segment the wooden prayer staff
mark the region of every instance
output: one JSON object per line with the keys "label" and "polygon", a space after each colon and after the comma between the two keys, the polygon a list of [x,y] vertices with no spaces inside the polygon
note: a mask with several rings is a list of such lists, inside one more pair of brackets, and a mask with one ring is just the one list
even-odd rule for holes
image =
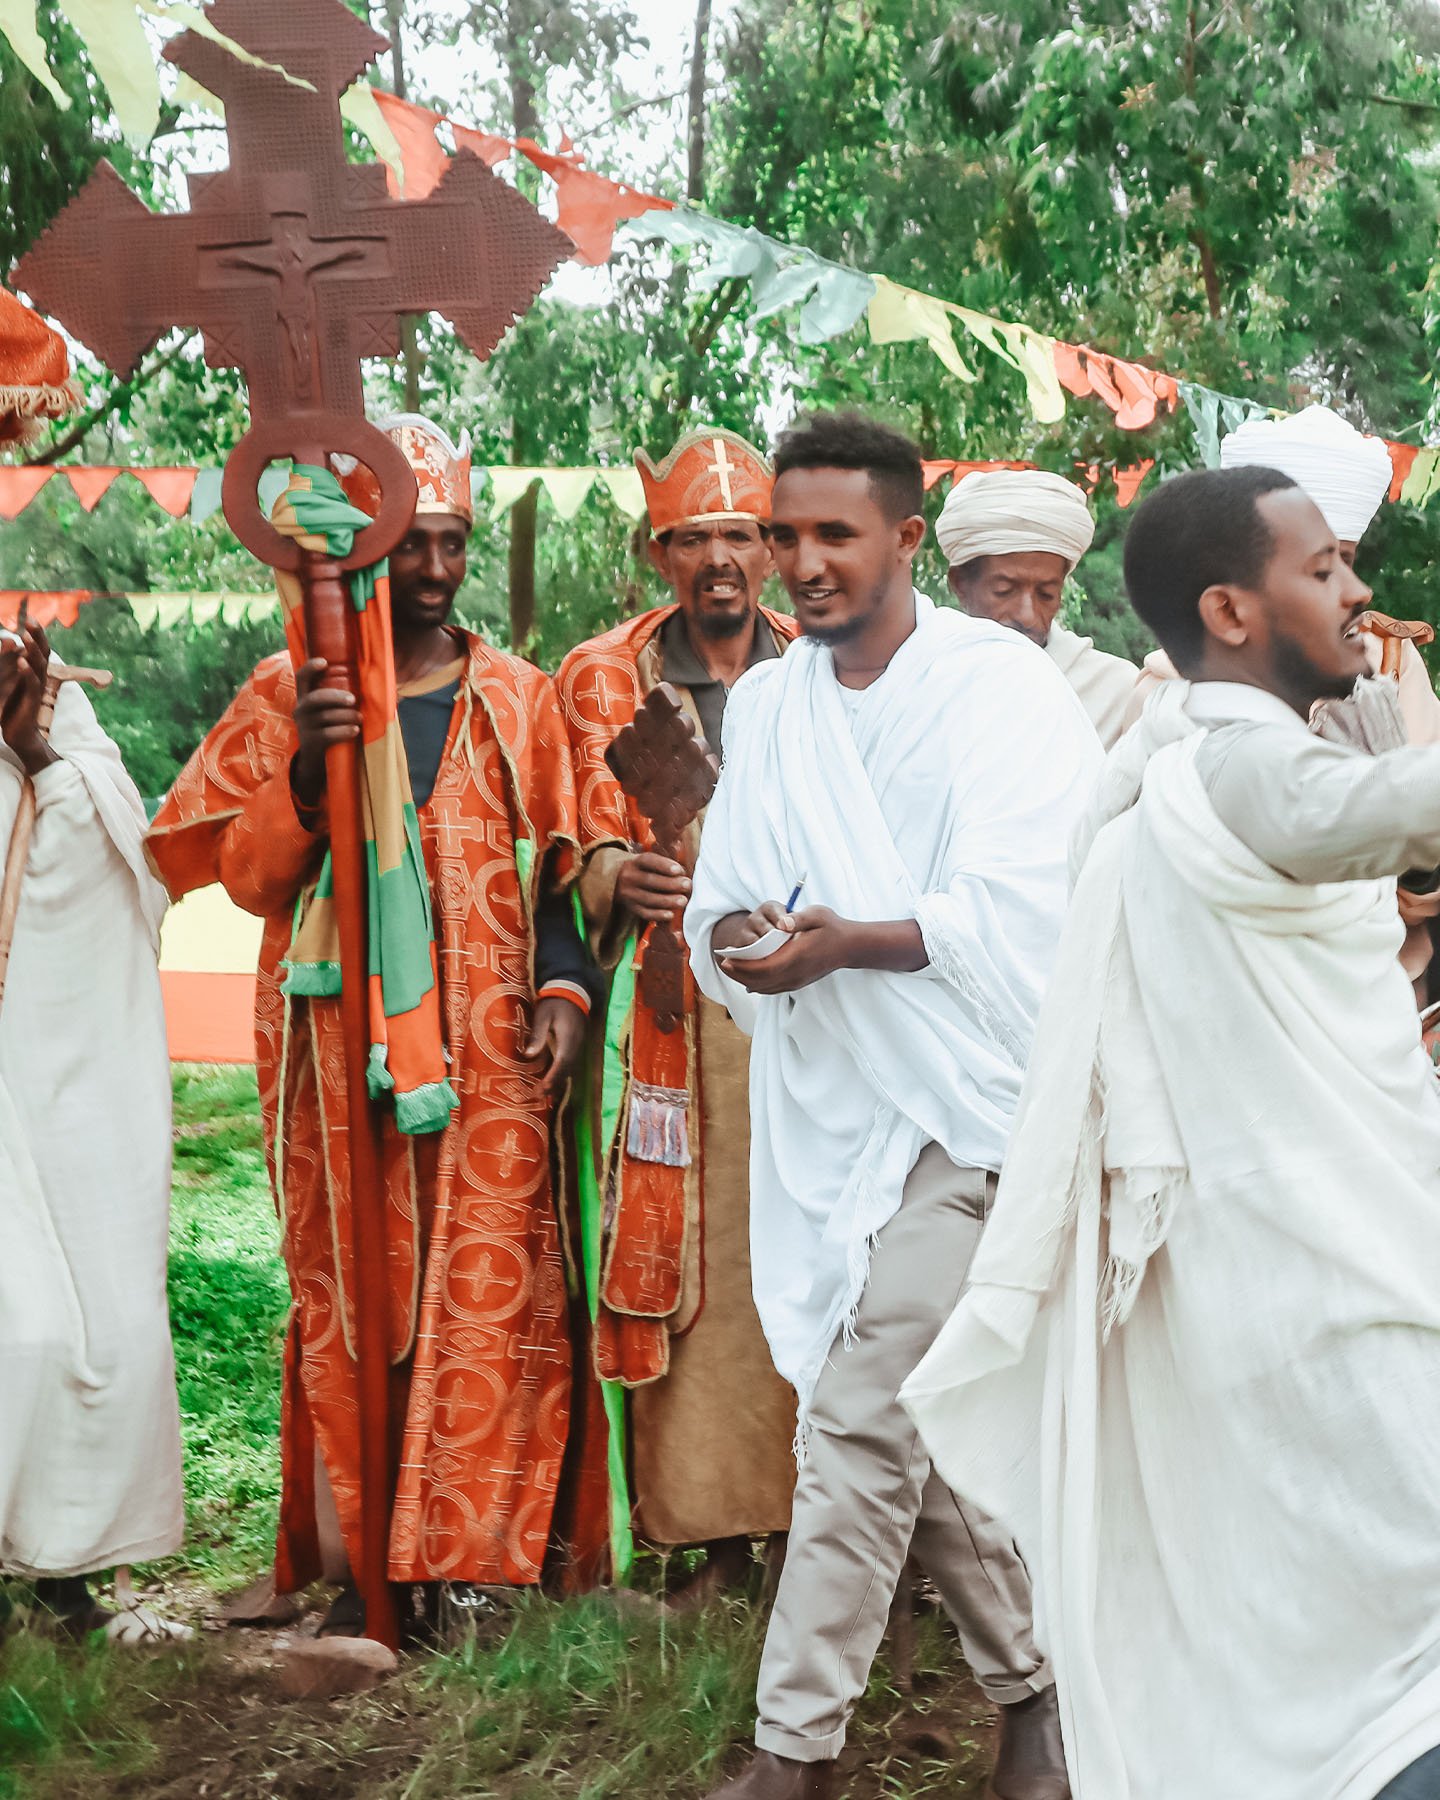
{"label": "wooden prayer staff", "polygon": [[[366,1634],[393,1649],[398,1647],[398,1616],[394,1590],[388,1579],[389,1524],[395,1480],[390,1447],[390,1385],[383,1174],[377,1122],[369,1100],[367,1070],[370,1036],[366,858],[358,746],[354,741],[330,746],[326,753],[327,804],[334,902],[342,972],[341,1012],[345,1059],[346,1121],[343,1129],[331,1124],[332,1138],[344,1137],[349,1159],[354,1264],[358,1288],[355,1330],[359,1394],[363,1541],[361,1567],[354,1572],[365,1604]],[[332,685],[358,695],[360,691],[354,610],[341,564],[304,550],[300,569],[308,653],[326,660]],[[312,462],[313,449],[297,460]]]}
{"label": "wooden prayer staff", "polygon": [[1382,657],[1380,674],[1399,679],[1404,642],[1411,641],[1417,648],[1435,641],[1435,628],[1428,623],[1399,621],[1372,610],[1363,616],[1362,627],[1382,639]]}
{"label": "wooden prayer staff", "polygon": [[[8,846],[0,889],[0,1001],[2,1005],[28,854],[36,817],[36,793],[32,779],[27,775],[23,783],[19,803]],[[47,673],[45,690],[36,723],[41,737],[48,739],[61,686],[68,681],[83,682],[104,690],[113,682],[111,671],[67,666],[52,662]]]}
{"label": "wooden prayer staff", "polygon": [[[683,861],[685,831],[710,801],[718,779],[718,766],[685,711],[679,695],[669,683],[660,683],[644,698],[632,724],[623,727],[605,753],[608,766],[650,822],[656,852]],[[684,1014],[685,949],[674,927],[668,922],[651,924],[640,969],[641,993],[663,1032],[673,1031]]]}
{"label": "wooden prayer staff", "polygon": [[[476,356],[487,356],[574,246],[471,152],[458,152],[429,196],[405,202],[388,199],[383,167],[348,162],[338,99],[389,44],[338,0],[214,0],[206,21],[259,60],[243,64],[218,41],[191,30],[171,40],[163,54],[225,103],[230,166],[191,178],[188,214],[153,215],[105,161],[16,268],[15,283],[124,377],[175,323],[200,327],[208,364],[245,373],[252,423],[226,465],[222,500],[230,527],[252,554],[301,579],[308,653],[327,659],[333,683],[357,692],[356,635],[345,573],[377,563],[408,530],[416,499],[415,479],[401,450],[365,421],[361,358],[398,355],[400,317],[436,309],[451,319]],[[395,1648],[398,1618],[387,1571],[394,1484],[389,1462],[389,1304],[378,1127],[368,1096],[368,940],[359,763],[353,743],[327,752],[327,804],[341,967],[355,1282],[355,1337],[362,1458],[360,1559],[354,1573],[365,1604],[367,1634]],[[280,536],[258,510],[258,477],[276,459],[321,467],[336,453],[354,457],[377,477],[381,506],[344,558],[333,558]]]}

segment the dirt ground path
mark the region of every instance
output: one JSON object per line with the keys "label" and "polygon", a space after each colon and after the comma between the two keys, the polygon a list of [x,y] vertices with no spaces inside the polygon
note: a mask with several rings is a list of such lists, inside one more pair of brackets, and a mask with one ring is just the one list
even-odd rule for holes
{"label": "dirt ground path", "polygon": [[[744,1600],[712,1607],[699,1619],[676,1619],[644,1604],[597,1595],[587,1600],[502,1607],[481,1629],[441,1650],[405,1655],[399,1673],[366,1694],[326,1700],[290,1701],[279,1692],[277,1671],[288,1641],[315,1628],[319,1610],[283,1631],[203,1629],[184,1651],[140,1653],[116,1672],[116,1686],[82,1754],[67,1754],[24,1777],[13,1790],[19,1800],[87,1800],[92,1794],[127,1800],[448,1800],[452,1796],[489,1796],[496,1800],[681,1800],[702,1794],[741,1763],[752,1717],[754,1671],[764,1621],[761,1609]],[[902,1696],[883,1657],[858,1713],[842,1763],[844,1793],[858,1800],[945,1794],[948,1800],[980,1800],[993,1753],[994,1713],[973,1684],[943,1621],[923,1612],[917,1621],[912,1692]]]}

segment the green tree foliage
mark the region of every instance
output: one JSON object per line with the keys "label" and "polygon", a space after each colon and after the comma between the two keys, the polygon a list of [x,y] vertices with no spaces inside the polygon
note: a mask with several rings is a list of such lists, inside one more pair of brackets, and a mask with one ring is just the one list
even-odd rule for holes
{"label": "green tree foliage", "polygon": [[[1017,0],[1002,8],[966,0],[753,0],[717,15],[704,120],[706,209],[894,280],[1286,408],[1320,398],[1364,427],[1415,442],[1439,418],[1429,369],[1439,330],[1434,144],[1440,116],[1440,26],[1414,0]],[[546,295],[482,370],[437,319],[419,322],[419,403],[473,436],[477,462],[625,463],[639,443],[662,452],[688,424],[711,420],[760,437],[802,405],[861,404],[907,427],[932,457],[1028,457],[1062,472],[1155,460],[1162,471],[1195,462],[1194,432],[1183,413],[1125,434],[1097,401],[1076,401],[1058,425],[1035,423],[1018,377],[977,350],[975,384],[952,379],[923,344],[873,347],[862,330],[816,347],[800,346],[786,317],[757,321],[745,283],[710,287],[642,231],[622,234],[605,274]],[[637,22],[619,0],[476,0],[450,23],[390,0],[382,13],[412,52],[445,40],[460,70],[454,92],[422,92],[411,54],[410,95],[479,125],[527,130],[551,145],[569,127],[595,167],[679,198],[685,183],[688,69],[637,62]],[[16,526],[0,528],[0,581],[103,588],[262,587],[220,524],[172,527],[122,483],[88,520],[52,485]],[[634,529],[599,497],[563,526],[539,500],[535,625],[523,648],[551,667],[570,644],[660,596]],[[89,435],[89,460],[219,462],[243,427],[237,386],[185,345],[161,375]],[[155,772],[213,710],[211,685],[237,680],[256,647],[236,635],[208,662],[207,633],[179,634],[171,664],[146,663],[139,682],[171,716],[144,753]],[[52,164],[45,209],[83,178],[104,113],[78,64],[63,75],[90,107],[63,117],[8,65],[0,109],[0,160],[13,166],[11,118],[23,107]],[[1386,507],[1361,556],[1386,611],[1440,620],[1429,516]],[[1123,601],[1119,555],[1125,517],[1101,489],[1097,543],[1075,581],[1070,613],[1106,647],[1138,656],[1147,641]],[[461,615],[507,643],[510,520],[488,518],[483,492]],[[375,364],[368,381],[374,406],[403,402],[404,370]],[[930,551],[920,573],[933,593],[944,579]],[[132,654],[112,624],[116,663]]]}

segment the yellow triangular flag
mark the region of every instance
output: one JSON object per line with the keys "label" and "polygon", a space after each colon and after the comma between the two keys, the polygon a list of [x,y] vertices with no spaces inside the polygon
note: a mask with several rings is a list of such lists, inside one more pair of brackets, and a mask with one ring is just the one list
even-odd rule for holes
{"label": "yellow triangular flag", "polygon": [[70,98],[60,86],[47,64],[44,44],[37,31],[34,0],[0,0],[0,30],[20,62],[36,79],[61,109],[68,109],[71,104]]}
{"label": "yellow triangular flag", "polygon": [[599,479],[607,489],[616,507],[630,520],[638,520],[646,513],[647,506],[642,479],[634,467],[602,468],[598,472]]}
{"label": "yellow triangular flag", "polygon": [[497,519],[512,507],[544,473],[542,469],[518,467],[507,465],[489,465],[487,470],[492,486],[491,519]]}
{"label": "yellow triangular flag", "polygon": [[963,307],[950,308],[972,336],[1024,376],[1029,404],[1038,422],[1053,423],[1065,417],[1065,395],[1055,368],[1052,350],[1053,341],[1018,323],[1004,321]]}
{"label": "yellow triangular flag", "polygon": [[884,276],[875,276],[876,291],[867,308],[871,340],[878,344],[918,340],[927,342],[944,365],[962,380],[974,381],[977,377],[960,355],[953,340],[950,319],[953,308],[938,298],[894,283]]}
{"label": "yellow triangular flag", "polygon": [[104,85],[123,135],[130,144],[142,149],[152,137],[159,119],[160,91],[154,56],[134,0],[60,0],[61,9],[82,40],[95,73]]}
{"label": "yellow triangular flag", "polygon": [[379,158],[390,167],[403,195],[404,181],[403,158],[399,142],[376,102],[373,91],[368,84],[357,82],[340,97],[339,107],[342,117],[366,138]]}
{"label": "yellow triangular flag", "polygon": [[573,519],[594,484],[598,471],[593,467],[568,469],[546,469],[541,476],[542,484],[561,519],[567,521]]}

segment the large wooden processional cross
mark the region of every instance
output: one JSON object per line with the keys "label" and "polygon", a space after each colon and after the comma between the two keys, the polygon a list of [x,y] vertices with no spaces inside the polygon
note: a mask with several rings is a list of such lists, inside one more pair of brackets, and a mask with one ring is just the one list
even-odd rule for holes
{"label": "large wooden processional cross", "polygon": [[[208,21],[271,67],[250,65],[192,29],[166,46],[166,57],[225,102],[231,164],[220,172],[190,177],[188,214],[155,216],[104,161],[16,268],[14,282],[119,374],[128,376],[163,332],[178,324],[201,329],[207,363],[240,369],[247,383],[252,425],[226,464],[224,514],[241,542],[263,561],[301,577],[309,654],[327,659],[338,685],[355,691],[355,628],[343,572],[375,562],[403,537],[413,514],[417,488],[404,454],[364,418],[361,358],[398,354],[400,316],[434,309],[446,315],[476,355],[486,357],[572,249],[570,242],[470,152],[459,152],[431,196],[411,203],[388,200],[382,167],[347,163],[338,98],[388,44],[337,0],[214,0]],[[395,1647],[398,1621],[386,1568],[393,1482],[389,1465],[385,1252],[377,1125],[367,1098],[367,943],[357,749],[347,743],[327,752],[328,810],[342,965],[362,1467],[362,1554],[355,1574],[366,1603],[367,1633]],[[277,533],[260,511],[256,485],[267,464],[280,458],[322,467],[330,453],[348,453],[374,472],[383,495],[376,517],[343,561],[306,549]]]}

